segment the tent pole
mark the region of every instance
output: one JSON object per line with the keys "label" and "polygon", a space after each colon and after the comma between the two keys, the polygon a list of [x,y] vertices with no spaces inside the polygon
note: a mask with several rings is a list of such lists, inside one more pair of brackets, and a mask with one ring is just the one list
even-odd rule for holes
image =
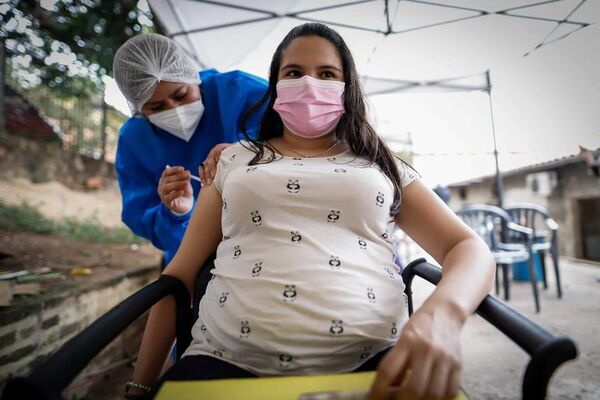
{"label": "tent pole", "polygon": [[495,128],[494,121],[491,91],[492,88],[489,68],[486,72],[487,86],[487,90],[489,101],[491,121],[492,134],[493,138],[495,166],[495,188],[497,203],[498,207],[502,208],[503,206],[504,188],[502,176],[499,170],[498,152],[497,147]]}

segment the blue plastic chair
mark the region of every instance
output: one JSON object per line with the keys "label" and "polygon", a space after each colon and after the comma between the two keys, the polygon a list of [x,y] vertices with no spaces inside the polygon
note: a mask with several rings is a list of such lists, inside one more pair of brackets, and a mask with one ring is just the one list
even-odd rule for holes
{"label": "blue plastic chair", "polygon": [[543,207],[535,204],[525,203],[513,204],[504,208],[511,217],[514,222],[527,227],[533,230],[533,239],[532,250],[539,255],[541,267],[544,289],[548,288],[546,273],[545,255],[549,253],[552,257],[557,287],[557,294],[558,298],[562,298],[562,291],[559,267],[558,250],[558,225],[554,219],[552,219],[547,210]]}
{"label": "blue plastic chair", "polygon": [[502,269],[505,300],[510,300],[510,282],[509,269],[512,264],[526,261],[529,267],[530,277],[534,299],[536,312],[540,312],[540,303],[533,256],[533,230],[515,223],[507,212],[496,206],[480,204],[476,204],[465,207],[455,213],[475,232],[479,235],[488,246],[495,260],[497,266],[495,283],[497,295],[499,291],[499,281],[498,270]]}

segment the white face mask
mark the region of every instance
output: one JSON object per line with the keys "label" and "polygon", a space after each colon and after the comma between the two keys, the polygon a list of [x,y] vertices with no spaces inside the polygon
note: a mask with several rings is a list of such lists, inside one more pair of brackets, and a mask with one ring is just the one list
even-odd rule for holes
{"label": "white face mask", "polygon": [[191,103],[179,106],[173,109],[163,111],[149,115],[148,118],[153,124],[178,137],[186,141],[189,141],[193,135],[200,120],[203,114],[204,108],[202,100],[199,100]]}

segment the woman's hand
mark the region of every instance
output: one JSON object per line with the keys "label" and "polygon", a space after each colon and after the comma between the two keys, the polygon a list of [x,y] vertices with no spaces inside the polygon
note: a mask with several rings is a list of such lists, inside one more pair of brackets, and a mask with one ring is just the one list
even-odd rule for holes
{"label": "woman's hand", "polygon": [[218,162],[222,151],[231,145],[227,143],[221,143],[212,148],[207,156],[206,160],[199,166],[198,170],[200,179],[201,179],[203,186],[207,186],[211,184],[215,176]]}
{"label": "woman's hand", "polygon": [[193,189],[190,182],[190,173],[180,166],[169,167],[164,170],[159,181],[158,188],[158,194],[163,204],[172,211],[179,214],[184,214],[190,211],[193,206]]}
{"label": "woman's hand", "polygon": [[[452,399],[458,394],[461,368],[460,334],[465,320],[456,312],[443,305],[425,304],[421,309],[414,313],[404,328],[396,345],[387,353],[378,366],[376,378],[371,388],[369,400],[390,399]],[[387,392],[392,387],[394,388],[391,397]]]}

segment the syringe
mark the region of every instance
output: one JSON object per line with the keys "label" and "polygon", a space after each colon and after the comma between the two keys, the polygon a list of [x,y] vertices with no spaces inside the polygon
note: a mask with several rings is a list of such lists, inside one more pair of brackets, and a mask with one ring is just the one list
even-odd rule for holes
{"label": "syringe", "polygon": [[[199,182],[202,183],[201,179],[199,177],[194,175],[190,173],[190,178]],[[166,167],[167,168],[171,168],[171,166],[167,164]]]}

